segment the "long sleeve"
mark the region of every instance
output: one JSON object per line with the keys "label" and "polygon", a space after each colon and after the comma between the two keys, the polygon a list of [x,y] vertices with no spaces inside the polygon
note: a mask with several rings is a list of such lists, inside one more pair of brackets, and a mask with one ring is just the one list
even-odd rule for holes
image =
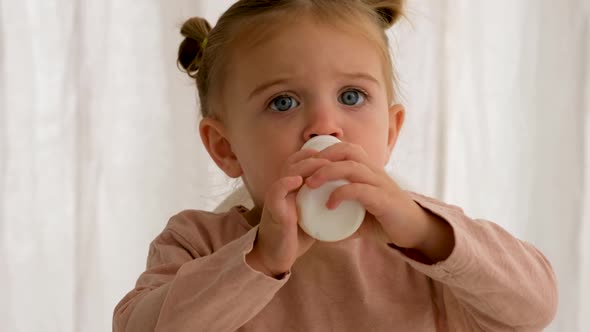
{"label": "long sleeve", "polygon": [[517,239],[496,224],[481,220],[472,220],[466,216],[460,208],[442,203],[418,194],[411,194],[415,201],[424,208],[444,219],[452,226],[455,238],[455,246],[450,256],[445,260],[432,265],[423,264],[407,256],[403,257],[411,266],[439,283],[439,291],[442,295],[440,306],[446,317],[450,331],[540,331],[550,323],[556,312],[558,297],[555,275],[549,262],[535,247],[528,243]]}
{"label": "long sleeve", "polygon": [[[235,331],[262,310],[289,278],[289,273],[281,281],[271,278],[250,268],[245,261],[245,256],[252,248],[257,228],[252,229],[236,239],[224,245],[213,243],[218,240],[209,238],[198,232],[190,233],[201,238],[188,240],[173,229],[169,227],[151,243],[148,259],[148,268],[138,279],[135,289],[126,295],[117,306],[114,313],[113,330],[117,332],[152,331],[188,331],[200,326],[209,331]],[[192,243],[204,243],[203,248],[193,248]],[[218,250],[212,251],[213,246],[220,246]]]}
{"label": "long sleeve", "polygon": [[140,276],[134,289],[122,299],[115,309],[113,327],[114,332],[155,331],[301,331],[323,331],[335,329],[345,331],[388,331],[392,328],[410,331],[540,331],[551,321],[556,312],[557,296],[555,276],[549,263],[541,253],[531,245],[514,237],[494,223],[467,218],[461,209],[417,194],[412,194],[413,199],[425,209],[439,216],[451,225],[455,239],[453,251],[447,259],[431,265],[420,263],[418,254],[400,250],[396,251],[372,238],[358,234],[346,240],[333,243],[318,242],[296,262],[291,272],[278,281],[256,271],[246,264],[245,255],[252,250],[257,230],[235,211],[230,215],[213,215],[201,211],[184,213],[174,217],[164,231],[151,243],[146,271]]}

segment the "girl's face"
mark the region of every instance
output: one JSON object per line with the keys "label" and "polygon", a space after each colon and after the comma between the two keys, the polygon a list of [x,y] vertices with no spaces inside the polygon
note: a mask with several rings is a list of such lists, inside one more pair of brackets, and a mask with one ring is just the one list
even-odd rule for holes
{"label": "girl's face", "polygon": [[359,33],[349,33],[327,24],[321,24],[311,19],[302,19],[293,24],[280,25],[261,42],[239,46],[229,62],[219,105],[223,106],[223,122],[205,118],[201,124],[201,133],[206,147],[218,165],[231,177],[241,176],[250,192],[256,205],[262,206],[265,194],[270,185],[281,177],[281,170],[287,158],[299,150],[306,141],[315,135],[333,135],[343,141],[360,145],[375,165],[385,166],[395,142],[404,117],[404,109],[399,105],[389,107],[388,102],[383,62],[377,46]]}

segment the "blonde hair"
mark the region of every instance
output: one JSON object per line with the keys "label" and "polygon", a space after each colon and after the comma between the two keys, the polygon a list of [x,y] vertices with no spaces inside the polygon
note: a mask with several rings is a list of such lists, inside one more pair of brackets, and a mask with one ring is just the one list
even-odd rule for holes
{"label": "blonde hair", "polygon": [[[209,23],[203,18],[196,17],[188,19],[181,28],[181,33],[185,38],[178,49],[178,66],[192,78],[196,80],[201,107],[201,113],[203,117],[215,117],[219,115],[214,113],[211,106],[211,95],[222,82],[224,75],[222,70],[227,62],[231,49],[236,40],[243,40],[245,32],[269,27],[265,24],[269,21],[284,22],[284,15],[288,13],[292,15],[307,13],[314,15],[323,22],[339,23],[349,25],[353,22],[367,22],[374,27],[374,31],[379,32],[377,37],[365,30],[367,37],[376,43],[384,58],[387,83],[387,92],[390,102],[395,98],[395,75],[389,49],[389,43],[385,31],[395,24],[403,14],[404,0],[243,0],[239,0],[220,17],[216,25],[212,30]],[[259,35],[251,32],[252,36]]]}

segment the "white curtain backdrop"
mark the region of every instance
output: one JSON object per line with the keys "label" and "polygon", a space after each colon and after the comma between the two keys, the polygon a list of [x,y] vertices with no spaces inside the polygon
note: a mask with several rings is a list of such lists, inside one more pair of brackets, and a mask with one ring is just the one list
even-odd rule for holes
{"label": "white curtain backdrop", "polygon": [[[218,171],[201,146],[197,128],[195,85],[174,67],[180,26],[189,16],[206,16],[212,23],[233,1],[176,0],[170,1],[0,0],[0,331],[109,331],[114,304],[131,288],[145,264],[149,242],[160,232],[171,215],[185,208],[212,209],[232,190],[232,183]],[[590,56],[590,0],[409,0],[408,20],[392,30],[393,50],[400,76],[407,121],[389,170],[411,189],[462,206],[470,216],[492,220],[540,248],[550,258],[559,278],[560,306],[556,319],[547,331],[590,331]]]}

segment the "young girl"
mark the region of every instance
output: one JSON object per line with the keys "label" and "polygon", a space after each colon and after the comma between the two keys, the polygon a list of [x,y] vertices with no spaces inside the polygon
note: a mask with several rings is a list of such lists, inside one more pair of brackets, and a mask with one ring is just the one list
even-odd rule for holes
{"label": "young girl", "polygon": [[[396,100],[394,73],[385,32],[402,14],[402,0],[240,0],[224,13],[213,30],[203,18],[189,19],[181,29],[185,38],[179,49],[179,63],[197,82],[201,104],[200,135],[207,151],[218,166],[231,178],[241,177],[255,205],[249,210],[238,205],[222,215],[201,211],[184,211],[173,217],[150,247],[146,271],[139,278],[135,288],[123,298],[114,311],[113,331],[540,331],[551,321],[556,311],[557,295],[555,275],[545,257],[530,244],[516,239],[494,223],[467,218],[461,209],[421,195],[402,190],[384,170],[404,122],[404,109]],[[351,182],[333,192],[326,206],[332,209],[348,199],[358,202],[368,211],[360,229],[350,238],[336,242],[317,242],[299,228],[295,195],[304,183],[313,189],[338,178]],[[343,141],[320,152],[301,148],[308,139],[320,135],[332,135]]]}

